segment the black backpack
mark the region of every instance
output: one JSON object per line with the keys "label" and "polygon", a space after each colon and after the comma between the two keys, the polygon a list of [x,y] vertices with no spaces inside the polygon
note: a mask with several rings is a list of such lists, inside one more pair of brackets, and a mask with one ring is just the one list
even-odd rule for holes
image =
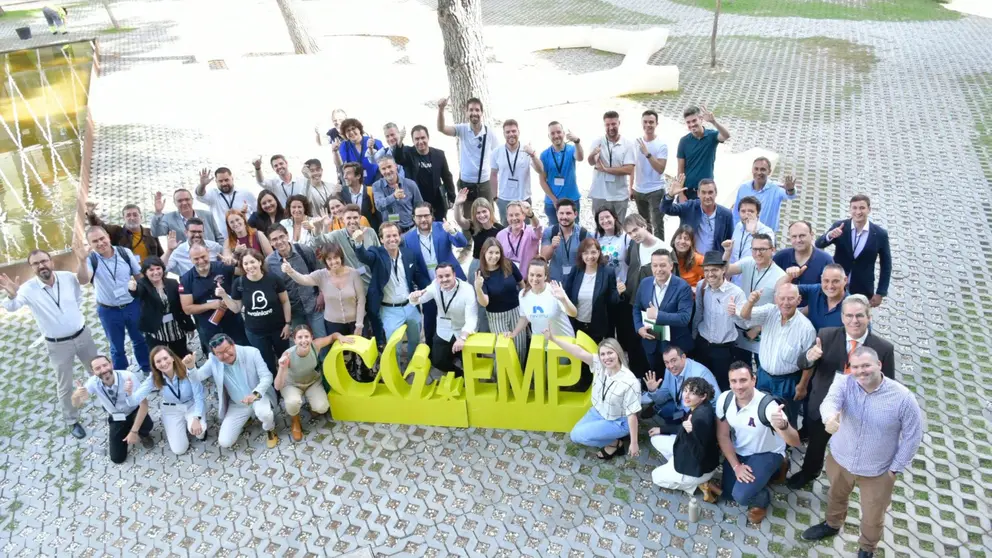
{"label": "black backpack", "polygon": [[[98,256],[96,252],[91,252],[89,258],[90,266],[92,267],[93,271],[90,278],[90,283],[93,283],[98,267]],[[130,265],[131,261],[125,249],[119,246],[114,246],[115,250],[130,270]]]}
{"label": "black backpack", "polygon": [[[758,416],[759,422],[765,426],[774,429],[774,428],[768,420],[766,415],[767,407],[773,403],[780,405],[785,405],[785,400],[781,397],[768,394],[763,394],[758,407]],[[733,392],[728,390],[723,404],[723,420],[726,420],[726,416],[734,396]]]}
{"label": "black backpack", "polygon": [[[581,243],[588,236],[588,232],[582,227],[580,226],[576,228],[578,228],[579,236],[579,242]],[[553,238],[560,233],[560,226],[557,224],[551,226],[551,238]]]}

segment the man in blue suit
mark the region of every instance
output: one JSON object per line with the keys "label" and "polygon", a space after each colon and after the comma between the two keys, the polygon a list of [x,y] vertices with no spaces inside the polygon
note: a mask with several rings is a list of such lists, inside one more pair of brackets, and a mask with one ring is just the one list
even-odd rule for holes
{"label": "man in blue suit", "polygon": [[[660,248],[651,255],[651,268],[653,276],[644,278],[639,285],[635,299],[633,310],[634,325],[642,340],[642,344],[651,370],[659,371],[664,369],[663,354],[669,345],[669,341],[664,341],[659,338],[659,333],[643,321],[642,312],[646,312],[651,319],[653,313],[656,325],[669,327],[670,343],[690,352],[694,346],[690,326],[693,308],[692,288],[682,279],[672,275],[674,264],[673,257],[667,249]],[[638,375],[643,376],[645,371],[634,371]]]}
{"label": "man in blue suit", "polygon": [[680,224],[692,226],[695,236],[695,249],[701,253],[713,250],[722,250],[722,242],[732,238],[734,227],[733,216],[730,210],[716,203],[717,188],[713,179],[704,179],[699,182],[698,198],[675,204],[674,199],[687,190],[684,186],[685,176],[680,174],[671,184],[662,202],[662,212],[668,215],[680,217]]}
{"label": "man in blue suit", "polygon": [[419,341],[420,313],[408,300],[410,293],[428,287],[430,279],[423,260],[416,252],[401,245],[400,229],[396,223],[387,221],[381,224],[379,230],[382,246],[365,248],[362,243],[364,232],[359,230],[351,237],[356,257],[371,270],[371,278],[366,297],[367,308],[378,343],[382,346],[395,330],[407,324],[407,354],[411,355]]}
{"label": "man in blue suit", "polygon": [[[457,278],[465,282],[466,276],[452,251],[452,247],[465,247],[469,244],[462,231],[450,228],[446,221],[442,223],[433,221],[433,206],[428,202],[422,202],[414,208],[415,228],[403,234],[403,245],[416,254],[421,264],[425,266],[431,281],[435,280],[435,270],[438,265],[449,262],[453,267]],[[422,304],[424,320],[425,337],[429,340],[433,339],[436,326],[437,305],[433,300]]]}
{"label": "man in blue suit", "polygon": [[[843,267],[849,278],[849,294],[861,294],[869,298],[872,307],[877,307],[881,305],[883,297],[887,295],[892,269],[892,264],[888,232],[878,225],[869,222],[870,206],[870,198],[862,193],[852,197],[850,203],[851,219],[835,222],[828,232],[816,240],[815,246],[822,249],[830,245],[835,245],[834,261]],[[876,291],[875,278],[875,268],[876,260],[880,261],[880,275]]]}

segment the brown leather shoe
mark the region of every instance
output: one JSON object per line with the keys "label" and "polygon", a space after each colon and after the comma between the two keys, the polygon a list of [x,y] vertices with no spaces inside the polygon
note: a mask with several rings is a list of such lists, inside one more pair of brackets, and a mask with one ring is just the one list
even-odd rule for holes
{"label": "brown leather shoe", "polygon": [[778,473],[771,479],[770,484],[776,485],[785,483],[787,478],[790,466],[790,461],[787,457],[783,458],[783,459]]}
{"label": "brown leather shoe", "polygon": [[702,491],[704,501],[708,503],[716,503],[719,497],[722,493],[722,488],[714,482],[710,481],[699,485],[698,488]]}
{"label": "brown leather shoe", "polygon": [[765,508],[751,507],[747,513],[748,521],[753,524],[757,525],[761,523],[767,514],[767,510]]}
{"label": "brown leather shoe", "polygon": [[303,436],[302,427],[299,415],[291,416],[291,436],[293,440],[297,442],[301,441]]}

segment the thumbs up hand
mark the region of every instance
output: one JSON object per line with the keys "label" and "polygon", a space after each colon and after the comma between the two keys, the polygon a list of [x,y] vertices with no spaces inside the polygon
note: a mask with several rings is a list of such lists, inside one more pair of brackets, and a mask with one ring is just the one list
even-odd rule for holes
{"label": "thumbs up hand", "polygon": [[692,433],[692,427],[691,416],[689,416],[682,422],[682,426],[684,430],[688,433]]}
{"label": "thumbs up hand", "polygon": [[785,404],[780,404],[774,412],[771,421],[773,426],[778,429],[785,429],[789,427],[788,417],[785,411]]}
{"label": "thumbs up hand", "polygon": [[562,240],[560,231],[559,234],[553,237],[552,240],[551,245],[553,249],[557,249],[557,248],[560,244]]}
{"label": "thumbs up hand", "polygon": [[653,321],[657,319],[658,310],[653,301],[649,306],[646,312],[648,318]]}
{"label": "thumbs up hand", "polygon": [[289,275],[293,270],[292,266],[291,266],[285,258],[283,258],[280,268],[283,273]]}
{"label": "thumbs up hand", "polygon": [[837,412],[834,416],[827,420],[828,421],[824,424],[826,432],[832,435],[836,433],[839,429],[841,417],[841,413]]}
{"label": "thumbs up hand", "polygon": [[125,382],[124,389],[125,393],[127,396],[131,396],[133,392],[133,382],[131,378],[128,378]]}
{"label": "thumbs up hand", "polygon": [[790,278],[793,281],[799,278],[806,270],[808,266],[804,265],[800,267],[796,266],[792,266],[786,269],[786,273]]}
{"label": "thumbs up hand", "polygon": [[182,360],[183,364],[188,370],[195,368],[195,356],[192,354],[187,354]]}
{"label": "thumbs up hand", "polygon": [[843,234],[843,230],[842,225],[831,230],[827,233],[827,237],[829,240],[833,240],[837,238]]}
{"label": "thumbs up hand", "polygon": [[822,344],[821,339],[817,336],[814,346],[807,351],[806,356],[808,363],[812,363],[818,361],[823,355]]}

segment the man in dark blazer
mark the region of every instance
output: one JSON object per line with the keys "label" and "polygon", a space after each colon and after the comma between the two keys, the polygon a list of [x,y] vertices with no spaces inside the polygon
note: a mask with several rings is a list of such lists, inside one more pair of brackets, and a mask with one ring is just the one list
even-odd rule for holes
{"label": "man in dark blazer", "polygon": [[[698,198],[675,204],[675,199],[687,189],[683,186],[684,176],[680,176],[673,180],[662,202],[661,211],[668,215],[680,217],[680,224],[692,226],[695,236],[695,249],[702,253],[714,250],[723,250],[721,243],[732,238],[734,227],[732,212],[727,208],[716,204],[717,186],[711,179],[704,179],[699,182]],[[705,218],[707,224],[702,224]]]}
{"label": "man in dark blazer", "polygon": [[[874,223],[869,222],[870,206],[870,199],[867,195],[859,194],[852,197],[850,203],[851,219],[835,222],[827,233],[816,240],[815,246],[822,249],[830,245],[835,245],[834,261],[842,266],[849,277],[849,292],[853,294],[862,294],[869,298],[872,307],[878,307],[882,302],[882,298],[887,295],[892,269],[892,262],[888,234],[886,230]],[[880,273],[877,289],[875,283],[875,269],[876,259],[880,264]]]}
{"label": "man in dark blazer", "polygon": [[[423,202],[414,208],[415,227],[403,234],[403,246],[414,253],[429,274],[429,280],[434,280],[434,270],[439,264],[447,263],[453,266],[457,278],[465,282],[466,278],[461,266],[453,254],[452,247],[468,247],[468,240],[456,226],[434,221],[433,209],[429,202]],[[437,308],[436,301],[431,300],[422,304],[425,334],[426,340],[433,340],[436,327]]]}
{"label": "man in dark blazer", "polygon": [[804,425],[810,437],[801,470],[790,478],[787,485],[792,488],[800,488],[818,477],[823,467],[827,443],[830,437],[823,424],[832,417],[820,416],[820,406],[827,394],[837,374],[849,374],[848,359],[854,349],[862,345],[872,348],[877,352],[881,362],[883,375],[894,380],[894,349],[891,343],[870,331],[871,307],[866,296],[859,294],[847,296],[842,305],[842,315],[843,327],[831,327],[820,329],[814,346],[799,356],[798,364],[801,369],[814,369],[810,378],[808,413],[804,419]]}
{"label": "man in dark blazer", "polygon": [[[413,147],[402,145],[402,141],[392,149],[396,162],[404,169],[405,177],[416,182],[424,201],[430,203],[433,209],[434,221],[443,221],[449,208],[454,204],[456,198],[454,181],[443,151],[429,146],[429,134],[426,126],[418,125],[412,128]],[[455,269],[459,271],[459,266],[455,263]]]}
{"label": "man in dark blazer", "polygon": [[[680,347],[685,351],[691,351],[694,345],[691,333],[691,319],[693,308],[692,290],[684,280],[672,274],[674,263],[671,253],[665,249],[659,249],[651,255],[651,268],[653,276],[644,278],[639,285],[634,301],[633,316],[635,328],[641,339],[650,370],[659,371],[664,370],[663,353],[670,343],[660,339],[657,331],[643,321],[642,312],[647,312],[649,317],[656,312],[655,322],[657,326],[669,326],[670,342]],[[645,371],[635,371],[639,375],[643,375]]]}
{"label": "man in dark blazer", "polygon": [[407,325],[408,354],[412,355],[418,343],[421,318],[419,311],[408,302],[409,294],[417,290],[426,288],[430,283],[428,272],[423,262],[414,251],[402,246],[399,226],[392,222],[384,222],[379,230],[382,246],[367,248],[363,246],[364,231],[357,230],[351,238],[356,257],[371,270],[371,278],[366,297],[366,306],[378,344],[384,345],[393,332],[403,325]]}
{"label": "man in dark blazer", "polygon": [[362,179],[363,167],[358,163],[345,163],[342,167],[343,176],[345,181],[345,186],[342,190],[340,196],[345,205],[352,204],[358,205],[361,211],[361,215],[366,219],[373,230],[377,231],[382,221],[380,213],[376,209],[371,185],[365,186]]}

